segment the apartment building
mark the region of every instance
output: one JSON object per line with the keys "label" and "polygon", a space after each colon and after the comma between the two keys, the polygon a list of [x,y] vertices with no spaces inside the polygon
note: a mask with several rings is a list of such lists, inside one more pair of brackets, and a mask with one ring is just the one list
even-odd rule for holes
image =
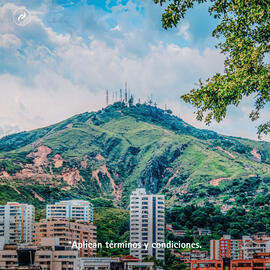
{"label": "apartment building", "polygon": [[74,242],[79,243],[90,243],[91,247],[87,246],[79,250],[79,257],[90,257],[95,255],[96,250],[93,243],[96,243],[96,226],[87,222],[82,222],[73,220],[65,219],[59,219],[61,218],[55,219],[51,218],[49,219],[43,219],[39,221],[41,222],[34,223],[33,236],[33,244],[40,247],[42,238],[46,237],[53,238],[59,238],[59,246],[67,247],[71,247]]}
{"label": "apartment building", "polygon": [[197,228],[199,229],[193,231],[193,236],[195,237],[200,236],[211,235],[212,233],[212,231],[208,229],[201,228]]}
{"label": "apartment building", "polygon": [[137,259],[131,256],[128,256],[119,258],[102,257],[80,258],[78,260],[78,270],[132,270],[136,269],[141,270],[153,270],[154,268],[154,263],[152,262],[141,262]]}
{"label": "apartment building", "polygon": [[241,238],[237,240],[232,239],[230,235],[224,235],[221,239],[217,240],[211,240],[210,243],[210,259],[215,260],[219,260],[223,258],[240,259],[244,258],[243,257],[242,246],[243,242]]}
{"label": "apartment building", "polygon": [[6,246],[4,250],[0,251],[0,270],[12,270],[10,269],[19,270],[132,270],[136,269],[141,270],[154,270],[154,262],[141,262],[136,258],[129,256],[119,258],[99,257],[90,257],[78,258],[78,250],[73,250],[67,247],[58,246],[58,238],[43,238],[39,247],[35,246]]}
{"label": "apartment building", "polygon": [[252,259],[244,260],[245,259],[233,260],[226,258],[218,260],[200,260],[192,261],[191,264],[191,270],[208,270],[206,269],[213,270],[265,270],[269,270],[270,268],[270,253],[257,253],[259,254],[254,254]]}
{"label": "apartment building", "polygon": [[197,260],[202,260],[209,259],[208,251],[195,250],[187,251],[181,251],[183,252],[176,251],[173,249],[171,249],[171,254],[178,258],[179,258],[180,261],[188,265],[190,265],[190,261]]}
{"label": "apartment building", "polygon": [[92,223],[93,221],[93,212],[94,212],[92,203],[88,202],[89,201],[77,200],[69,200],[65,201],[61,201],[54,204],[50,204],[46,206],[46,217],[47,219],[52,218],[60,218],[73,219],[79,221],[83,221]]}
{"label": "apartment building", "polygon": [[[164,243],[164,233],[165,229],[164,218],[164,195],[150,195],[146,194],[146,190],[143,188],[137,188],[136,191],[133,191],[130,197],[130,241],[134,246],[130,250],[130,255],[141,260],[146,257],[153,256],[160,260],[165,260],[165,251],[163,247],[162,249],[161,243]],[[135,246],[136,243],[139,243],[142,247],[140,248]]]}
{"label": "apartment building", "polygon": [[[187,233],[186,230],[179,230],[173,229],[172,224],[166,224],[166,230],[173,234],[175,236],[184,237],[186,234]],[[192,236],[195,238],[206,235],[211,235],[212,233],[212,231],[208,229],[200,228],[198,228],[192,232]]]}
{"label": "apartment building", "polygon": [[242,246],[243,258],[246,259],[252,259],[253,255],[257,253],[265,253],[270,252],[270,237],[265,235],[261,236],[256,235],[252,236],[243,236],[243,242]]}
{"label": "apartment building", "polygon": [[237,240],[231,239],[231,235],[224,235],[221,239],[217,240],[210,240],[210,259],[215,260],[219,260],[223,258],[240,259],[253,259],[253,254],[257,253],[261,253],[270,252],[270,237],[265,235],[259,237],[258,235],[250,236],[243,236],[242,239],[235,239]]}
{"label": "apartment building", "polygon": [[26,243],[28,244],[32,242],[32,232],[35,214],[35,209],[33,205],[26,204],[22,204],[15,202],[9,202],[5,205],[0,205],[0,231],[1,245],[6,244]]}
{"label": "apartment building", "polygon": [[41,242],[39,247],[35,246],[19,246],[15,245],[5,246],[4,250],[0,250],[0,269],[31,269],[54,270],[77,270],[78,268],[77,264],[78,252],[77,250],[72,250],[71,248],[59,246],[58,239],[56,238],[42,238]]}

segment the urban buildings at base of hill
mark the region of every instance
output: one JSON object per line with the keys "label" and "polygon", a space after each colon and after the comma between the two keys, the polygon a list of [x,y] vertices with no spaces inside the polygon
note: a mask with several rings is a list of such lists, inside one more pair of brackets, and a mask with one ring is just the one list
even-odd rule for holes
{"label": "urban buildings at base of hill", "polygon": [[188,265],[190,265],[190,261],[194,260],[198,260],[209,259],[209,256],[208,251],[200,250],[182,251],[183,252],[176,251],[173,249],[170,250],[170,251],[172,255],[176,256],[175,257],[179,258],[180,261]]}
{"label": "urban buildings at base of hill", "polygon": [[[130,244],[148,244],[140,248],[132,247],[130,251],[131,256],[116,258],[102,258],[96,257],[96,248],[87,246],[79,249],[73,248],[72,243],[97,243],[96,228],[93,224],[93,205],[89,202],[78,200],[64,201],[54,204],[48,205],[46,209],[46,218],[34,223],[34,217],[35,210],[32,205],[9,202],[5,205],[0,205],[0,270],[13,269],[22,270],[26,267],[35,270],[39,269],[48,270],[114,270],[153,269],[153,263],[142,261],[147,257],[155,256],[157,260],[165,261],[165,248],[155,248],[155,243],[165,243],[165,216],[164,195],[148,195],[145,189],[139,188],[130,195]],[[259,233],[249,236],[244,236],[240,239],[232,239],[230,235],[225,235],[218,240],[210,240],[210,258],[207,251],[199,250],[188,250],[182,251],[171,249],[172,254],[191,269],[204,270],[270,270],[270,237],[263,233]],[[194,238],[211,234],[210,230],[201,228],[191,232]],[[174,230],[171,224],[167,224],[166,229],[176,236],[185,236],[186,232],[182,230]]]}
{"label": "urban buildings at base of hill", "polygon": [[224,258],[220,260],[197,260],[191,261],[191,264],[190,269],[193,270],[270,270],[270,253],[257,253],[259,254],[254,254],[252,259],[244,260],[238,259],[240,260],[235,260],[228,258]]}
{"label": "urban buildings at base of hill", "polygon": [[258,234],[251,236],[243,236],[242,239],[232,239],[230,235],[224,235],[221,239],[217,240],[210,240],[210,259],[219,260],[223,258],[240,259],[252,259],[254,253],[261,253],[270,252],[270,237],[266,235],[259,235]]}
{"label": "urban buildings at base of hill", "polygon": [[28,246],[26,245],[22,246],[10,245],[5,246],[5,249],[0,251],[0,270],[7,270],[12,269],[17,270],[30,269],[37,270],[35,269],[50,270],[131,270],[135,269],[146,270],[152,270],[154,264],[151,262],[140,262],[139,259],[129,256],[118,258],[85,257],[79,257],[78,250],[74,250],[69,247],[59,245],[59,239],[55,238],[40,238],[40,246]]}
{"label": "urban buildings at base of hill", "polygon": [[[78,249],[73,247],[73,244],[92,243],[97,243],[96,228],[93,224],[94,211],[93,206],[90,202],[79,200],[60,201],[58,203],[47,205],[46,210],[46,218],[34,223],[34,207],[31,205],[10,202],[3,206],[0,206],[0,269],[17,269],[29,266],[35,266],[45,270],[82,270],[111,269],[115,270],[146,269],[148,270],[153,268],[153,263],[149,262],[142,262],[142,258],[154,256],[159,260],[165,260],[165,252],[164,248],[155,248],[154,243],[165,243],[164,195],[147,195],[145,189],[138,189],[131,195],[131,210],[130,219],[131,223],[130,236],[130,242],[134,244],[147,244],[148,248],[132,247],[130,250],[131,255],[124,258],[96,258],[96,247],[89,248],[89,244]],[[22,257],[30,259],[29,264],[21,262]]]}

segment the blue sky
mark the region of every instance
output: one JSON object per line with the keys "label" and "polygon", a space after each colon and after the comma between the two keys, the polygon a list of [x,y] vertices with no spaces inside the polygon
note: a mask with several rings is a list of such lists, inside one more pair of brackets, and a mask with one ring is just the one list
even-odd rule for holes
{"label": "blue sky", "polygon": [[[256,139],[256,127],[259,123],[253,123],[247,118],[254,102],[252,97],[246,98],[238,108],[231,107],[225,120],[220,124],[213,122],[209,128],[195,119],[194,108],[180,100],[180,96],[194,87],[198,79],[206,79],[217,72],[223,72],[223,64],[224,58],[215,47],[217,41],[210,35],[218,22],[209,16],[207,4],[195,7],[187,13],[186,18],[174,29],[166,31],[161,27],[162,8],[154,4],[152,0],[112,0],[39,0],[16,0],[12,1],[0,0],[0,89],[1,93],[0,106],[0,136],[14,132],[36,128],[60,121],[77,113],[94,110],[104,107],[106,89],[110,90],[110,98],[112,102],[112,92],[124,87],[126,80],[130,89],[135,95],[135,99],[147,100],[151,94],[160,107],[164,108],[165,104],[186,121],[200,128],[208,128],[223,134]],[[31,14],[31,22],[25,26],[19,26],[14,23],[13,14],[18,8],[27,8]],[[263,112],[261,121],[266,121],[270,114],[269,105]]]}

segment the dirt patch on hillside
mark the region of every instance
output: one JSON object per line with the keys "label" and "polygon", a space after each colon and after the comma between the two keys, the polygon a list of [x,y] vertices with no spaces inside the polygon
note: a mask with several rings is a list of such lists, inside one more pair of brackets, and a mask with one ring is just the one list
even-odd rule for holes
{"label": "dirt patch on hillside", "polygon": [[98,160],[105,160],[105,158],[99,153],[98,153],[95,158]]}
{"label": "dirt patch on hillside", "polygon": [[100,166],[97,170],[92,171],[92,178],[95,178],[97,181],[99,186],[101,187],[101,183],[99,178],[98,175],[100,171],[103,175],[105,175],[109,178],[111,186],[113,190],[113,195],[115,196],[116,200],[121,200],[122,196],[122,190],[121,186],[122,185],[118,186],[115,184],[114,180],[109,172],[107,167],[105,163],[104,165]]}
{"label": "dirt patch on hillside", "polygon": [[261,160],[261,155],[259,154],[257,149],[255,148],[253,148],[253,151],[252,149],[251,153],[253,156],[255,160],[260,162]]}
{"label": "dirt patch on hillside", "polygon": [[[174,173],[168,180],[167,184],[165,185],[163,189],[168,188],[172,181],[177,175],[178,174],[180,169],[182,166],[181,164],[179,167],[177,167]],[[174,170],[171,168],[166,168],[171,172]]]}
{"label": "dirt patch on hillside", "polygon": [[20,195],[21,195],[21,193],[16,187],[12,186],[9,187],[11,188]]}
{"label": "dirt patch on hillside", "polygon": [[92,173],[92,178],[95,178],[96,179],[98,184],[100,188],[102,187],[98,174],[100,171],[98,168],[97,170],[93,170]]}
{"label": "dirt patch on hillside", "polygon": [[87,167],[88,156],[86,155],[84,155],[83,159],[80,164],[81,164],[82,167],[86,169]]}
{"label": "dirt patch on hillside", "polygon": [[63,163],[63,159],[61,155],[60,154],[56,154],[53,158],[54,163],[54,167],[57,168],[58,168],[62,167]]}
{"label": "dirt patch on hillside", "polygon": [[79,170],[77,168],[73,168],[72,170],[69,169],[62,173],[62,177],[63,179],[68,185],[72,186],[76,185],[79,181],[84,181],[83,177],[80,174]]}
{"label": "dirt patch on hillside", "polygon": [[223,152],[227,154],[232,158],[235,159],[235,156],[228,151],[223,149],[224,148],[222,148],[218,146],[219,147],[216,147],[218,150]]}
{"label": "dirt patch on hillside", "polygon": [[48,185],[53,184],[52,180],[53,176],[51,174],[45,173],[42,170],[42,168],[32,168],[34,167],[33,165],[29,165],[27,164],[25,168],[18,172],[17,171],[15,175],[10,175],[6,173],[0,173],[0,179],[4,181],[20,180],[21,181],[29,180],[33,180],[40,184],[44,184]]}
{"label": "dirt patch on hillside", "polygon": [[48,161],[47,156],[47,155],[51,153],[52,151],[49,147],[45,146],[39,146],[36,152],[32,152],[27,156],[32,157],[34,158],[34,162],[35,166],[39,167],[39,166],[47,164]]}
{"label": "dirt patch on hillside", "polygon": [[2,171],[1,173],[0,171],[0,177],[5,178],[9,178],[10,176],[11,175],[7,172],[6,171]]}
{"label": "dirt patch on hillside", "polygon": [[224,178],[220,178],[214,179],[210,181],[210,185],[215,186],[219,186],[220,182],[224,180],[230,180],[233,178],[229,177],[222,177]]}
{"label": "dirt patch on hillside", "polygon": [[35,198],[42,202],[43,202],[46,200],[43,198],[34,191],[32,189],[32,192]]}

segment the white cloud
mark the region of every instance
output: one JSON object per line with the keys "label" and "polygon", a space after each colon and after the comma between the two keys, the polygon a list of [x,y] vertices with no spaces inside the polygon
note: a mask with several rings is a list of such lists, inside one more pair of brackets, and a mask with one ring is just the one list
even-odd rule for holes
{"label": "white cloud", "polygon": [[179,25],[179,29],[177,34],[179,35],[183,35],[184,39],[188,41],[192,40],[191,39],[191,35],[189,31],[188,31],[190,26],[189,23],[183,23]]}
{"label": "white cloud", "polygon": [[21,40],[19,38],[12,34],[0,34],[0,47],[8,49],[6,48],[20,48],[21,46]]}
{"label": "white cloud", "polygon": [[120,25],[116,25],[115,27],[111,28],[111,31],[120,31],[121,29]]}
{"label": "white cloud", "polygon": [[[40,127],[60,121],[74,114],[86,111],[96,110],[105,105],[105,90],[118,90],[127,81],[135,95],[135,100],[140,97],[145,100],[152,93],[155,100],[163,108],[165,103],[186,121],[200,128],[205,127],[203,123],[196,121],[192,108],[180,101],[180,96],[189,91],[200,78],[205,79],[217,72],[222,72],[224,57],[215,49],[206,48],[202,51],[187,47],[181,47],[171,42],[147,43],[144,39],[145,33],[138,31],[130,32],[119,24],[115,30],[109,32],[123,32],[122,36],[116,35],[112,42],[117,46],[112,46],[95,34],[91,35],[91,40],[87,41],[75,34],[65,34],[57,32],[45,25],[40,14],[33,11],[32,22],[25,27],[17,27],[8,19],[16,5],[8,4],[0,9],[0,14],[6,14],[4,19],[0,20],[0,24],[4,24],[6,28],[0,27],[3,35],[10,35],[0,42],[0,48],[9,50],[12,43],[15,49],[24,47],[23,52],[14,49],[8,56],[13,69],[18,69],[23,76],[6,72],[0,76],[1,93],[0,106],[0,128],[7,127],[11,125],[21,130],[27,130]],[[251,128],[249,132],[239,131],[239,126],[243,123],[241,118],[235,119],[234,115],[229,115],[228,119],[221,125],[212,124],[213,128],[221,133],[256,138],[255,128]],[[186,39],[190,39],[189,26],[186,24],[181,26],[179,32]],[[134,53],[139,46],[144,54]],[[127,13],[121,16],[128,17]]]}
{"label": "white cloud", "polygon": [[7,125],[9,124],[1,126],[0,127],[0,138],[10,134],[19,132],[20,130],[18,126],[14,125]]}
{"label": "white cloud", "polygon": [[18,130],[28,130],[48,125],[65,119],[75,114],[91,110],[96,110],[105,105],[104,93],[92,93],[85,87],[79,87],[73,84],[68,80],[60,76],[49,70],[45,71],[33,78],[33,86],[26,85],[23,80],[11,75],[0,75],[0,85],[4,85],[5,92],[1,90],[0,109],[0,127],[2,128],[7,127],[12,124]]}

